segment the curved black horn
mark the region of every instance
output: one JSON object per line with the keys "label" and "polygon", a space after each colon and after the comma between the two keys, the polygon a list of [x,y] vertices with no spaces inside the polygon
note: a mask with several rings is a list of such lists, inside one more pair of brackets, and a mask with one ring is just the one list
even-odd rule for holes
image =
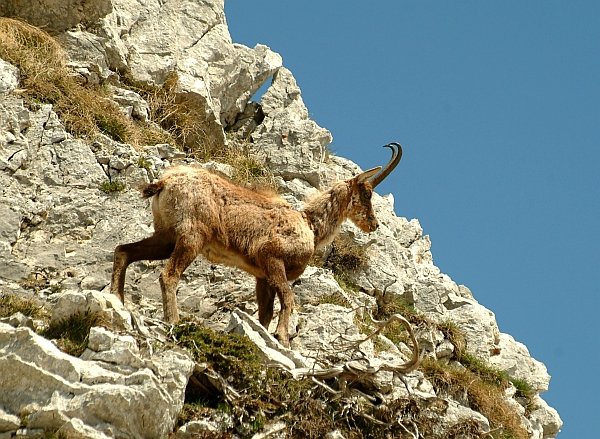
{"label": "curved black horn", "polygon": [[392,149],[393,153],[392,157],[388,163],[383,170],[373,177],[370,181],[373,187],[374,188],[390,174],[400,161],[402,157],[402,148],[400,144],[395,142],[383,146]]}

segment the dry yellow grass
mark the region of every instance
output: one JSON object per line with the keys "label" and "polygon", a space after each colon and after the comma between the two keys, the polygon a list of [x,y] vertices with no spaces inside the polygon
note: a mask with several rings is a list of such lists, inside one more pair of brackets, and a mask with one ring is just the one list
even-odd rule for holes
{"label": "dry yellow grass", "polygon": [[60,117],[68,131],[79,137],[90,137],[97,131],[104,132],[116,140],[124,142],[130,140],[131,121],[121,113],[117,105],[106,98],[107,92],[102,86],[87,87],[79,83],[66,67],[66,56],[60,45],[49,35],[40,29],[18,20],[7,18],[0,18],[0,57],[11,63],[19,68],[23,96],[33,101],[52,104],[54,110]]}
{"label": "dry yellow grass", "polygon": [[501,382],[486,379],[472,370],[452,367],[427,358],[422,364],[420,369],[434,386],[440,395],[447,395],[465,404],[484,415],[490,422],[494,438],[519,439],[529,439],[529,434],[521,425],[520,417],[513,407],[508,403],[504,392],[509,384],[508,380]]}
{"label": "dry yellow grass", "polygon": [[99,131],[117,141],[138,146],[166,143],[175,145],[199,161],[218,160],[231,165],[236,169],[234,180],[240,182],[252,182],[260,185],[273,186],[272,175],[265,166],[250,155],[243,143],[232,137],[229,147],[217,141],[206,132],[206,115],[203,108],[178,96],[176,89],[178,78],[174,72],[161,86],[150,86],[138,83],[126,76],[121,85],[137,92],[149,103],[151,123],[133,120],[122,112],[116,103],[111,100],[109,87],[99,84],[84,84],[66,67],[67,61],[65,52],[54,38],[42,30],[19,20],[0,17],[0,57],[18,67],[20,72],[20,93],[27,101],[51,104],[68,131],[76,137],[93,138]]}

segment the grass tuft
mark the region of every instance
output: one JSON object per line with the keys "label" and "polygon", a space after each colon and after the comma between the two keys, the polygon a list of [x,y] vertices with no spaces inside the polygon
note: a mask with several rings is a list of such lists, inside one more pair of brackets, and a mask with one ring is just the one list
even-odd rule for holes
{"label": "grass tuft", "polygon": [[11,294],[3,293],[0,297],[0,317],[9,317],[19,312],[29,317],[45,320],[49,319],[49,314],[47,310],[43,308],[43,306],[34,299],[30,298],[24,298]]}
{"label": "grass tuft", "polygon": [[348,308],[352,308],[352,306],[344,296],[340,293],[333,293],[322,297],[317,301],[316,305],[327,304],[332,304]]}
{"label": "grass tuft", "polygon": [[366,249],[355,242],[350,236],[341,234],[336,237],[331,245],[331,251],[324,257],[316,255],[311,259],[310,264],[317,267],[330,269],[335,279],[343,290],[347,292],[358,292],[362,288],[356,284],[352,278],[352,274],[365,267],[368,262],[368,255]]}
{"label": "grass tuft", "polygon": [[49,327],[40,334],[49,339],[54,339],[58,340],[58,347],[63,351],[70,355],[79,357],[88,346],[90,329],[95,326],[105,326],[106,324],[99,313],[84,312],[71,315],[70,317],[51,323]]}
{"label": "grass tuft", "polygon": [[332,249],[323,264],[324,267],[330,269],[335,273],[339,274],[358,271],[364,267],[368,261],[368,256],[364,247],[357,244],[349,235],[343,234],[339,234],[334,240],[332,244]]}
{"label": "grass tuft", "polygon": [[126,187],[126,186],[116,181],[108,181],[110,182],[105,182],[101,185],[100,189],[104,192],[108,194],[119,192],[123,191]]}
{"label": "grass tuft", "polygon": [[421,370],[441,395],[451,397],[456,400],[483,414],[490,422],[492,430],[502,427],[493,433],[494,438],[528,439],[529,434],[521,425],[520,415],[507,402],[504,391],[510,383],[503,373],[496,371],[470,356],[464,355],[466,369],[457,367],[430,359],[425,359],[421,366]]}
{"label": "grass tuft", "polygon": [[116,103],[108,99],[110,95],[107,88],[100,85],[82,85],[67,67],[66,54],[56,40],[44,31],[19,20],[7,18],[0,18],[0,57],[19,68],[22,91],[21,95],[31,101],[51,104],[68,131],[77,137],[93,137],[94,133],[100,131],[121,142],[128,142],[134,140],[134,122],[122,113]]}

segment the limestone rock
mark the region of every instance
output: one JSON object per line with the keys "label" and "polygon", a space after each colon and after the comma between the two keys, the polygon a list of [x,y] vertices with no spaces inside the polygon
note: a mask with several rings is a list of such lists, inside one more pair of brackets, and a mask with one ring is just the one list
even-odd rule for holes
{"label": "limestone rock", "polygon": [[7,317],[0,318],[0,322],[8,324],[11,326],[16,328],[21,327],[27,327],[32,330],[35,330],[34,326],[33,319],[25,315],[20,312],[17,312],[11,316]]}
{"label": "limestone rock", "polygon": [[231,319],[229,324],[225,331],[247,336],[258,348],[266,364],[278,365],[289,370],[306,367],[307,365],[306,359],[294,351],[284,347],[271,335],[267,331],[258,321],[243,311],[236,309],[231,315]]}
{"label": "limestone rock", "polygon": [[344,291],[335,280],[331,272],[325,269],[309,266],[301,276],[293,282],[292,287],[294,294],[295,300],[298,305],[312,304],[314,305],[318,303],[320,299],[331,296],[339,296],[344,297],[346,293]]}
{"label": "limestone rock", "polygon": [[557,411],[551,407],[542,399],[538,396],[534,396],[532,403],[534,407],[529,416],[535,434],[541,439],[546,439],[555,438],[560,431],[563,423]]}
{"label": "limestone rock", "polygon": [[0,95],[6,95],[13,90],[17,88],[19,81],[19,72],[18,68],[7,62],[1,59],[0,60]]}
{"label": "limestone rock", "polygon": [[[338,357],[341,361],[354,359],[352,350],[347,349],[348,342],[361,340],[365,338],[354,322],[355,311],[338,305],[326,304],[315,306],[306,304],[299,314],[300,321],[299,325],[298,336],[291,341],[292,348],[308,358],[325,357]],[[370,340],[361,346],[361,351],[373,357],[373,346]]]}
{"label": "limestone rock", "polygon": [[76,439],[107,439],[110,437],[100,431],[93,428],[83,423],[82,419],[76,418],[71,418],[61,425],[57,432],[58,435],[63,435],[66,437]]}
{"label": "limestone rock", "polygon": [[252,150],[258,157],[262,158],[276,175],[280,175],[285,179],[301,178],[306,180],[318,189],[321,185],[320,166],[324,156],[324,149],[332,140],[331,134],[325,129],[320,127],[308,117],[308,111],[301,97],[301,92],[291,72],[283,67],[274,75],[272,84],[262,98],[261,103],[265,118],[252,135],[253,143]]}
{"label": "limestone rock", "polygon": [[149,119],[149,106],[147,102],[141,98],[139,94],[135,92],[117,87],[112,87],[113,94],[112,99],[119,104],[125,113],[129,116],[147,123]]}
{"label": "limestone rock", "polygon": [[499,354],[495,355],[490,358],[490,363],[498,368],[507,372],[511,377],[526,381],[536,392],[546,392],[548,388],[550,377],[544,364],[532,358],[526,346],[514,340],[512,336],[502,333],[499,338],[498,348]]}
{"label": "limestone rock", "polygon": [[191,421],[181,427],[175,435],[175,439],[192,439],[204,432],[208,432],[220,434],[234,427],[233,415],[225,413],[215,413],[210,418],[197,421]]}
{"label": "limestone rock", "polygon": [[[126,364],[130,367],[117,369],[101,361],[90,362],[64,354],[49,341],[37,335],[27,328],[14,328],[0,323],[0,366],[3,372],[0,378],[0,404],[10,414],[27,415],[28,428],[62,428],[80,431],[83,437],[103,437],[99,432],[109,436],[163,438],[171,431],[183,402],[184,391],[194,366],[188,356],[176,351],[163,352],[144,362],[145,367],[132,368],[131,361]],[[66,422],[72,426],[62,427]]]}
{"label": "limestone rock", "polygon": [[75,0],[7,0],[0,3],[0,16],[11,17],[18,17],[34,25],[43,29],[52,34],[56,34],[76,26],[81,23],[86,24],[92,23],[109,13],[111,10],[111,0],[94,0],[82,2]]}
{"label": "limestone rock", "polygon": [[4,410],[0,409],[0,433],[3,433],[17,430],[21,424],[21,419],[17,416],[6,413]]}
{"label": "limestone rock", "polygon": [[95,291],[86,291],[81,293],[74,291],[66,291],[53,298],[57,302],[52,311],[52,323],[67,319],[69,317],[76,314],[97,313],[101,315],[101,320],[106,322],[110,326],[118,329],[131,330],[132,326],[131,315],[124,307],[116,296],[112,294]]}
{"label": "limestone rock", "polygon": [[87,83],[99,84],[101,80],[106,80],[113,74],[110,70],[108,65],[106,52],[104,48],[105,39],[89,32],[79,29],[75,30],[69,30],[58,35],[56,38],[64,49],[69,53],[69,61],[68,66]]}

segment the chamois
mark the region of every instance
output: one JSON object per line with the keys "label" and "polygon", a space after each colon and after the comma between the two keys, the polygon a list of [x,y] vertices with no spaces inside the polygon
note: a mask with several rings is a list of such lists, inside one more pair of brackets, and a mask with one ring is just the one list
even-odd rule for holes
{"label": "chamois", "polygon": [[282,345],[289,347],[288,323],[295,299],[288,281],[296,280],[303,272],[316,249],[331,242],[338,233],[343,221],[348,218],[366,233],[377,230],[378,223],[371,201],[373,189],[395,168],[401,158],[402,150],[399,144],[391,142],[388,146],[393,152],[392,158],[383,170],[379,167],[368,170],[352,178],[335,183],[331,188],[311,198],[304,206],[303,210],[297,210],[281,198],[250,190],[202,168],[186,166],[169,168],[159,181],[141,187],[142,197],[151,198],[155,234],[138,242],[116,246],[114,254],[111,290],[124,303],[124,287],[126,268],[134,261],[169,259],[159,278],[162,294],[164,317],[167,322],[172,323],[179,321],[176,295],[177,285],[184,270],[202,253],[209,261],[238,267],[256,277],[256,292],[260,323],[267,328],[273,316],[274,298],[277,293],[281,307],[276,333]]}

